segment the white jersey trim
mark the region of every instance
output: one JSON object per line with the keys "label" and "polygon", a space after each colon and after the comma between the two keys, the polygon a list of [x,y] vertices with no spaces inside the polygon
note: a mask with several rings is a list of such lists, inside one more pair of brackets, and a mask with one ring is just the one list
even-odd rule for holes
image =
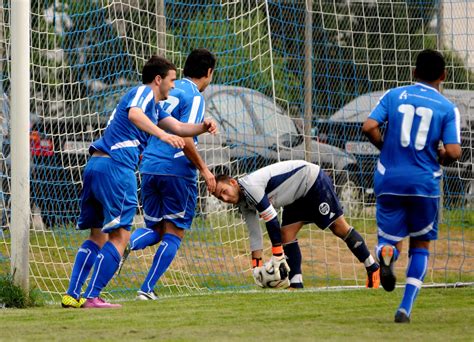
{"label": "white jersey trim", "polygon": [[201,96],[194,96],[192,106],[190,115],[188,121],[188,123],[196,123],[196,120],[197,116],[201,101]]}
{"label": "white jersey trim", "polygon": [[140,86],[137,90],[137,92],[130,105],[130,107],[138,106],[137,105],[139,100],[146,87],[146,86],[142,85],[144,86]]}
{"label": "white jersey trim", "polygon": [[129,141],[125,141],[117,143],[112,146],[111,145],[111,150],[114,150],[122,148],[132,147],[136,147],[140,145],[140,141],[138,140],[127,140]]}

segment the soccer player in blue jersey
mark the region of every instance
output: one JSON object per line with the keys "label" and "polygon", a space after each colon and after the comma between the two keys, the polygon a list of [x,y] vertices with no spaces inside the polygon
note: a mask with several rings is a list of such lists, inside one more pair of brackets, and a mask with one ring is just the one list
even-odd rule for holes
{"label": "soccer player in blue jersey", "polygon": [[[193,136],[211,130],[215,130],[215,123],[207,121],[200,124],[184,124],[171,117],[157,106],[158,101],[166,99],[170,90],[174,87],[176,76],[176,67],[163,57],[153,56],[145,64],[142,71],[143,85],[134,87],[123,96],[110,118],[102,138],[94,142],[89,149],[91,157],[85,168],[83,178],[84,182],[81,198],[81,211],[77,226],[78,229],[90,229],[90,237],[82,244],[77,253],[69,287],[62,299],[62,307],[113,308],[121,305],[108,303],[100,298],[100,293],[114,275],[130,236],[130,230],[137,206],[137,187],[135,171],[142,151],[148,140],[149,135],[155,136],[165,143],[177,148],[184,148],[184,140],[180,137],[168,134],[163,129],[185,136]],[[81,288],[94,265],[94,270],[85,293],[85,298],[80,297]],[[157,126],[158,121],[162,130]]]}
{"label": "soccer player in blue jersey", "polygon": [[[395,315],[395,323],[408,323],[414,302],[423,282],[427,270],[430,240],[437,240],[437,231],[440,190],[441,166],[459,159],[461,155],[460,138],[460,114],[456,106],[445,98],[439,91],[440,85],[446,76],[444,57],[439,52],[432,50],[423,50],[417,57],[414,77],[418,83],[389,90],[382,97],[363,126],[363,132],[368,138],[381,152],[375,173],[376,215],[378,230],[378,242],[376,253],[381,265],[380,277],[383,288],[387,291],[395,289],[396,279],[393,269],[402,247],[402,240],[409,235],[409,260],[406,276],[406,285],[402,301]],[[379,127],[385,124],[386,129],[383,137]]]}
{"label": "soccer player in blue jersey", "polygon": [[[204,179],[210,192],[215,191],[215,178],[199,154],[196,147],[197,138],[185,138],[185,146],[182,150],[165,144],[160,140],[152,137],[144,153],[140,168],[142,180],[142,201],[145,222],[147,228],[139,228],[133,232],[130,242],[131,250],[139,250],[155,244],[161,241],[150,269],[137,295],[138,300],[153,300],[157,299],[154,289],[157,282],[161,276],[168,268],[177,253],[186,230],[190,229],[194,215],[197,199],[197,169]],[[173,117],[184,123],[201,123],[204,119],[205,107],[204,98],[202,93],[211,82],[216,62],[215,56],[206,49],[200,48],[192,51],[186,59],[183,71],[184,78],[175,82],[175,86],[166,100],[162,103],[163,109]]]}
{"label": "soccer player in blue jersey", "polygon": [[[260,169],[241,178],[235,179],[225,175],[216,176],[217,183],[214,195],[223,202],[237,205],[242,213],[249,231],[250,244],[255,281],[259,284],[258,268],[262,266],[263,239],[256,212],[265,223],[272,245],[272,257],[270,262],[275,272],[275,281],[280,279],[279,269],[281,264],[289,270],[290,288],[303,288],[303,282],[301,266],[302,257],[297,238],[298,233],[305,223],[314,223],[321,229],[329,228],[333,234],[342,239],[358,260],[364,264],[368,275],[366,286],[372,288],[377,288],[379,284],[379,266],[371,255],[363,238],[344,218],[342,209],[334,189],[332,181],[319,166],[302,160],[296,160],[276,163]],[[275,208],[283,208],[282,222],[280,226]]]}

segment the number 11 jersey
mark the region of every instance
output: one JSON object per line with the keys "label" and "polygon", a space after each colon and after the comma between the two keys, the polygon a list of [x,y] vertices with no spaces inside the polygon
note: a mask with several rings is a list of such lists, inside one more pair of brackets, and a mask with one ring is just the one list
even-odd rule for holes
{"label": "number 11 jersey", "polygon": [[377,196],[385,194],[422,196],[429,197],[440,197],[440,190],[439,181],[442,175],[442,170],[438,161],[438,147],[441,140],[445,144],[460,144],[460,113],[456,106],[447,99],[434,88],[422,83],[417,83],[413,85],[395,88],[386,92],[381,98],[368,118],[378,121],[381,126],[386,123],[383,146],[375,173],[375,192]]}

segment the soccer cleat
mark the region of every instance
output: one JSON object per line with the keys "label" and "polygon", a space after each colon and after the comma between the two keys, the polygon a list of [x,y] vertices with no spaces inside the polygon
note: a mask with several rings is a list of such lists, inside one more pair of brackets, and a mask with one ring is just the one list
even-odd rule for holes
{"label": "soccer cleat", "polygon": [[304,288],[304,287],[303,283],[290,283],[289,290],[295,290]]}
{"label": "soccer cleat", "polygon": [[383,246],[380,252],[380,281],[384,290],[390,292],[394,290],[396,283],[396,279],[395,275],[393,271],[394,253],[394,247],[386,245],[387,246]]}
{"label": "soccer cleat", "polygon": [[99,297],[95,297],[97,298],[87,298],[83,306],[85,308],[120,308],[123,306],[120,304],[114,304],[106,302],[106,301]]}
{"label": "soccer cleat", "polygon": [[145,292],[140,290],[138,292],[137,290],[137,295],[136,300],[140,300],[144,301],[151,300],[158,300],[159,298],[154,291],[149,292]]}
{"label": "soccer cleat", "polygon": [[380,284],[380,269],[379,267],[376,271],[372,272],[368,272],[367,277],[366,284],[366,288],[379,288]]}
{"label": "soccer cleat", "polygon": [[125,249],[122,257],[119,264],[118,268],[117,275],[119,275],[123,266],[129,255],[131,251],[131,248],[129,244],[128,244]]}
{"label": "soccer cleat", "polygon": [[87,299],[83,298],[76,299],[68,294],[64,294],[62,298],[61,305],[63,308],[81,308],[86,301],[86,300]]}
{"label": "soccer cleat", "polygon": [[395,315],[394,323],[410,323],[410,319],[409,317],[404,311],[398,310]]}

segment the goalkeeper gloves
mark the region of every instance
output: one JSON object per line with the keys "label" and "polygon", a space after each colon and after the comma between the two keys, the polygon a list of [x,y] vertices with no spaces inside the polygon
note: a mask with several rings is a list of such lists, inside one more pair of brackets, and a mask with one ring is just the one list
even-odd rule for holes
{"label": "goalkeeper gloves", "polygon": [[262,271],[265,268],[262,266],[257,267],[253,268],[253,277],[255,282],[257,286],[264,288],[264,286],[262,280],[263,280]]}
{"label": "goalkeeper gloves", "polygon": [[[275,276],[274,278],[279,280],[287,277],[290,270],[286,260],[286,256],[283,254],[279,256],[273,255],[268,263],[267,262],[264,266],[268,274],[272,274],[272,272]],[[282,273],[286,273],[287,274],[282,274]]]}

